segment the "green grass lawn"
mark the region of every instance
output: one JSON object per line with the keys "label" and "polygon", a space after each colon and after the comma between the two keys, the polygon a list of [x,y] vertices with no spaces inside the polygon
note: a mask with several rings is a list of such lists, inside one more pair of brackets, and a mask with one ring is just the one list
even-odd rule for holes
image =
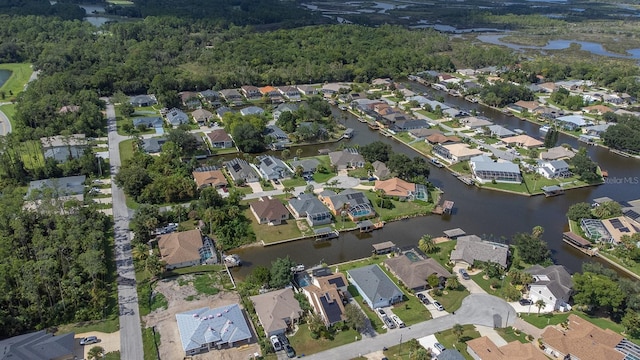
{"label": "green grass lawn", "polygon": [[124,164],[126,160],[133,158],[134,152],[133,143],[134,145],[134,139],[129,139],[123,141],[119,143],[119,149],[121,161],[122,164]]}
{"label": "green grass lawn", "polygon": [[133,2],[128,0],[108,0],[107,2],[111,4],[124,6],[129,5],[133,5]]}
{"label": "green grass lawn", "polygon": [[364,178],[369,176],[368,171],[363,168],[356,168],[358,169],[349,170],[348,173],[349,176],[357,178]]}
{"label": "green grass lawn", "polygon": [[469,163],[465,161],[466,162],[459,162],[448,167],[451,169],[451,170],[462,174],[471,174],[471,169],[470,171]]}
{"label": "green grass lawn", "polygon": [[155,331],[155,338],[154,336],[154,332],[152,328],[143,328],[142,331],[144,360],[155,360],[159,359],[157,346],[161,345],[160,344],[160,333]]}
{"label": "green grass lawn", "polygon": [[[506,275],[504,279],[484,279],[484,272],[477,273],[479,274],[472,275],[472,279],[484,290],[489,294],[502,298],[508,301],[514,301],[518,299],[506,299],[506,289],[514,286],[512,284],[511,286],[512,278]],[[495,290],[491,288],[491,283],[495,283],[494,282],[498,284],[498,286]],[[533,305],[532,310],[537,310]]]}
{"label": "green grass lawn", "polygon": [[265,224],[258,224],[253,214],[250,209],[245,210],[245,217],[251,220],[251,225],[256,237],[257,241],[262,241],[265,243],[270,243],[299,237],[303,235],[296,223],[296,219],[290,219],[281,225],[273,226]]}
{"label": "green grass lawn", "polygon": [[239,151],[234,147],[230,148],[226,148],[224,149],[220,148],[216,148],[212,149],[212,153],[216,155],[220,155],[238,153]]}
{"label": "green grass lawn", "polygon": [[368,307],[364,302],[362,297],[354,286],[349,285],[348,290],[351,295],[357,303],[358,303],[369,319],[374,330],[379,333],[384,333],[387,331],[385,325],[382,321],[373,310]]}
{"label": "green grass lawn", "polygon": [[416,111],[415,112],[423,115],[433,120],[436,120],[440,118],[437,114],[430,112],[421,109]]}
{"label": "green grass lawn", "polygon": [[473,339],[478,338],[482,335],[478,332],[473,325],[464,325],[463,328],[464,330],[462,335],[458,339],[451,329],[434,334],[439,343],[440,343],[448,349],[456,349],[467,359],[471,359],[470,355],[467,353],[467,349],[466,342]]}
{"label": "green grass lawn", "polygon": [[217,286],[219,281],[216,273],[206,273],[202,274],[196,275],[193,281],[193,285],[196,290],[199,294],[214,295],[218,294],[220,290],[218,286]]}
{"label": "green grass lawn", "polygon": [[[431,314],[424,304],[415,296],[407,296],[408,300],[394,306],[392,311],[405,322],[406,326],[410,326],[417,323],[428,320],[432,318]],[[395,281],[396,283],[395,278],[391,278]]]}
{"label": "green grass lawn", "polygon": [[411,143],[409,146],[413,148],[417,151],[421,153],[426,156],[431,156],[432,154],[432,146],[426,142],[424,141],[416,141],[418,142]]}
{"label": "green grass lawn", "polygon": [[[450,255],[456,244],[456,241],[448,241],[437,244],[438,251],[427,255],[435,260],[447,269],[451,271],[451,267],[449,264],[450,259]],[[419,240],[420,239],[416,239],[416,245]]]}
{"label": "green grass lawn", "polygon": [[306,185],[306,181],[302,178],[298,177],[299,178],[294,178],[283,180],[281,182],[284,187],[291,187],[304,186]]}
{"label": "green grass lawn", "polygon": [[299,328],[295,335],[289,337],[290,344],[295,350],[298,355],[302,355],[303,354],[308,355],[316,353],[353,342],[356,337],[360,338],[361,336],[357,331],[350,329],[346,331],[338,331],[332,339],[324,339],[326,338],[312,339],[307,323],[299,326]]}
{"label": "green grass lawn", "polygon": [[444,290],[449,293],[438,296],[434,295],[433,292],[431,294],[433,298],[442,304],[446,311],[450,313],[459,309],[461,305],[464,298],[470,294],[468,290],[461,285],[460,289],[452,290]]}
{"label": "green grass lawn", "polygon": [[320,183],[325,183],[335,176],[337,176],[337,174],[332,172],[324,173],[317,172],[313,174],[313,178],[315,182]]}
{"label": "green grass lawn", "polygon": [[28,140],[20,143],[17,148],[20,153],[21,158],[24,164],[25,168],[32,169],[38,168],[44,166],[44,157],[40,141],[36,140]]}
{"label": "green grass lawn", "polygon": [[371,202],[379,218],[385,221],[389,221],[406,217],[429,214],[434,209],[434,204],[421,201],[407,201],[403,202],[395,200],[390,200],[395,207],[392,209],[388,209],[380,208],[375,202],[378,196],[377,194],[371,191],[364,191],[364,193]]}
{"label": "green grass lawn", "polygon": [[[390,359],[411,360],[419,359],[416,356],[416,350],[423,347],[418,343],[415,348],[409,341],[407,341],[411,339],[407,339],[401,344],[395,345],[389,348],[383,352],[386,357]],[[366,360],[366,357],[354,358],[357,359],[361,359]]]}
{"label": "green grass lawn", "polygon": [[94,331],[108,333],[112,333],[119,330],[119,318],[114,315],[110,318],[105,320],[89,321],[71,324],[66,324],[57,326],[57,334],[70,333],[68,332],[82,333]]}
{"label": "green grass lawn", "polygon": [[622,259],[613,254],[610,250],[600,250],[599,255],[600,256],[612,261],[620,265],[636,274],[640,275],[640,263],[634,261],[630,259]]}
{"label": "green grass lawn", "polygon": [[522,319],[538,328],[542,329],[549,325],[556,325],[566,321],[570,313],[566,313],[558,314],[540,314],[539,317],[537,313],[529,314],[521,314]]}
{"label": "green grass lawn", "polygon": [[120,360],[120,351],[114,351],[116,352],[111,352],[104,354],[104,360]]}
{"label": "green grass lawn", "polygon": [[522,343],[526,343],[530,342],[526,339],[526,334],[521,331],[518,332],[518,334],[515,333],[513,328],[511,327],[507,327],[509,328],[497,328],[495,329],[502,338],[507,342],[518,341]]}
{"label": "green grass lawn", "polygon": [[5,64],[0,64],[0,69],[11,71],[11,75],[4,84],[0,87],[0,91],[5,92],[5,98],[0,101],[8,101],[15,100],[18,94],[24,90],[24,87],[27,83],[33,71],[30,63],[7,63]]}
{"label": "green grass lawn", "polygon": [[395,135],[396,138],[405,143],[408,143],[415,140],[416,139],[411,136],[410,136],[408,132],[402,132]]}
{"label": "green grass lawn", "polygon": [[0,106],[0,110],[4,113],[9,120],[10,123],[12,127],[15,125],[14,119],[16,110],[15,109],[15,104],[11,103],[13,104],[8,104]]}

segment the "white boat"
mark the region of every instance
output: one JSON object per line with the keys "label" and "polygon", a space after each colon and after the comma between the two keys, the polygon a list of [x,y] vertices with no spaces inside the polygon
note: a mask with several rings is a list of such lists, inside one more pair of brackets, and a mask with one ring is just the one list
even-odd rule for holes
{"label": "white boat", "polygon": [[541,127],[540,127],[539,131],[542,133],[544,133],[548,132],[551,128],[550,126],[546,125]]}
{"label": "white boat", "polygon": [[239,266],[243,263],[242,262],[238,255],[234,254],[230,254],[232,255],[228,255],[224,256],[224,260],[225,264],[229,267],[234,267]]}

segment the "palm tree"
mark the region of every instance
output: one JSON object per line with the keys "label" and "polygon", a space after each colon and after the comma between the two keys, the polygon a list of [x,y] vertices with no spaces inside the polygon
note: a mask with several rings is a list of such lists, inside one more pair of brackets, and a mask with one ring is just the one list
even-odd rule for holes
{"label": "palm tree", "polygon": [[418,248],[422,251],[426,253],[433,253],[436,249],[436,245],[431,235],[428,234],[424,234],[420,239],[418,244]]}
{"label": "palm tree", "polygon": [[541,226],[535,226],[532,230],[532,234],[531,232],[532,237],[536,238],[540,238],[540,237],[544,232],[544,228]]}
{"label": "palm tree", "polygon": [[542,308],[546,307],[546,304],[544,300],[540,299],[535,302],[535,305],[538,309],[538,317]]}
{"label": "palm tree", "polygon": [[464,333],[464,327],[460,324],[455,324],[452,329],[452,333],[455,335],[458,342],[460,341],[460,339]]}
{"label": "palm tree", "polygon": [[101,359],[105,351],[103,347],[97,346],[93,346],[87,353],[87,358],[90,360],[96,360]]}
{"label": "palm tree", "polygon": [[148,249],[146,244],[142,243],[138,243],[133,247],[132,252],[132,257],[137,261],[145,261],[148,256]]}
{"label": "palm tree", "polygon": [[454,290],[458,288],[459,288],[460,284],[458,277],[454,275],[454,276],[449,277],[446,281],[446,288],[451,289],[449,290]]}

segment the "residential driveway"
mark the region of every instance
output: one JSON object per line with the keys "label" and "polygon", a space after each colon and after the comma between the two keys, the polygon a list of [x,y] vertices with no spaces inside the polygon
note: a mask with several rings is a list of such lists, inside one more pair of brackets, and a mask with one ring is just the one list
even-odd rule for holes
{"label": "residential driveway", "polygon": [[345,189],[349,188],[353,188],[359,185],[360,184],[360,180],[356,178],[344,175],[340,175],[330,179],[328,182],[329,183],[333,181],[337,181],[337,183],[336,187]]}
{"label": "residential driveway", "polygon": [[506,341],[491,327],[476,325],[476,329],[480,334],[481,336],[485,336],[492,340],[492,342],[496,344],[499,347],[506,345],[507,345],[507,341]]}
{"label": "residential driveway", "polygon": [[437,355],[441,352],[435,348],[434,344],[438,342],[437,338],[433,335],[429,335],[424,337],[417,339],[421,346]]}
{"label": "residential driveway", "polygon": [[[90,349],[95,346],[99,346],[103,348],[106,353],[111,352],[120,351],[120,333],[121,332],[117,331],[113,333],[91,332],[76,334],[75,339],[74,354],[80,359],[87,359],[87,354]],[[95,336],[99,339],[99,343],[84,346],[80,345],[80,341],[83,337]]]}
{"label": "residential driveway", "polygon": [[[476,282],[471,279],[467,280],[463,279],[458,269],[467,268],[461,265],[455,265],[452,271],[458,278],[460,283],[467,288],[468,291],[472,294],[487,294]],[[476,272],[467,272],[471,275],[477,274],[477,270]]]}
{"label": "residential driveway", "polygon": [[258,182],[254,182],[250,183],[247,183],[247,185],[251,188],[253,193],[259,193],[263,192],[263,190],[260,183]]}
{"label": "residential driveway", "polygon": [[492,327],[496,326],[501,327],[512,325],[516,319],[516,314],[512,307],[505,301],[492,295],[482,294],[471,294],[463,300],[462,306],[456,313],[444,316],[390,332],[372,337],[365,337],[361,340],[316,354],[305,356],[308,360],[341,359],[348,359],[357,357],[361,354],[367,354],[379,351],[384,347],[390,347],[414,338],[416,339],[430,335],[452,328],[457,323],[464,325],[469,324]]}

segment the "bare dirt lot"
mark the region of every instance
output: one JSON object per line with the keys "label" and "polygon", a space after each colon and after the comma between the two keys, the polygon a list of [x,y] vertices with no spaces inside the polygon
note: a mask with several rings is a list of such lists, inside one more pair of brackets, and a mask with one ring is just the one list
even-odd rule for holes
{"label": "bare dirt lot", "polygon": [[[198,294],[192,283],[195,275],[185,275],[169,280],[164,280],[157,283],[155,291],[163,294],[168,302],[168,308],[156,310],[143,318],[147,327],[155,326],[161,336],[159,350],[161,360],[176,360],[185,358],[181,343],[175,315],[181,312],[204,307],[214,308],[241,302],[239,296],[235,293],[222,290],[217,294],[213,295]],[[230,349],[216,350],[186,358],[197,360],[211,359],[230,360],[248,360],[255,353],[260,353],[260,349],[255,340],[255,331],[251,344]]]}

